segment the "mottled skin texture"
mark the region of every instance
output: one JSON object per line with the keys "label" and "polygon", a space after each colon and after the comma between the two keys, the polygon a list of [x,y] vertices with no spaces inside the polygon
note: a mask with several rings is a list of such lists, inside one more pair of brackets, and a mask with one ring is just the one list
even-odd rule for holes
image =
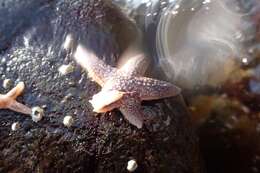
{"label": "mottled skin texture", "polygon": [[21,82],[19,83],[18,83],[16,87],[15,87],[6,94],[4,95],[0,94],[0,109],[9,109],[20,113],[27,114],[31,114],[31,108],[30,108],[23,104],[16,101],[16,98],[23,92],[24,88],[24,84],[25,83]]}
{"label": "mottled skin texture", "polygon": [[171,83],[154,79],[145,77],[141,77],[145,71],[147,66],[146,58],[143,56],[129,57],[129,61],[124,66],[119,69],[117,69],[106,64],[93,53],[87,49],[83,48],[80,44],[77,49],[75,53],[75,59],[82,67],[86,69],[90,77],[100,85],[102,89],[98,94],[94,95],[92,100],[89,102],[91,102],[95,112],[106,112],[111,110],[115,108],[119,108],[122,113],[127,120],[138,128],[142,128],[143,124],[144,117],[143,113],[141,109],[141,101],[146,100],[154,100],[169,97],[175,96],[180,93],[180,89],[172,84]]}

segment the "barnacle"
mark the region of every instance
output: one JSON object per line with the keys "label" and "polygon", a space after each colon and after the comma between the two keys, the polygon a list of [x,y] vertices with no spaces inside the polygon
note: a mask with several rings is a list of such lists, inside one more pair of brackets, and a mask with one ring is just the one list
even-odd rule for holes
{"label": "barnacle", "polygon": [[33,121],[36,122],[40,121],[43,117],[44,113],[43,109],[37,106],[38,107],[33,107],[32,110],[31,116]]}

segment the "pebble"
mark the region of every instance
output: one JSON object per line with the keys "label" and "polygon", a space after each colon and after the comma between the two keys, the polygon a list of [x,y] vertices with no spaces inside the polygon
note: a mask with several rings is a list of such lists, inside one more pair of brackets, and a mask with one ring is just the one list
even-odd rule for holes
{"label": "pebble", "polygon": [[73,39],[71,34],[68,34],[66,37],[66,38],[63,44],[63,48],[66,50],[68,50],[72,48],[73,46]]}
{"label": "pebble", "polygon": [[71,116],[65,116],[63,120],[63,124],[67,127],[71,127],[74,122],[73,117]]}
{"label": "pebble", "polygon": [[59,74],[66,75],[73,72],[74,71],[74,67],[70,64],[66,65],[64,64],[60,66],[58,70],[58,71],[61,73]]}
{"label": "pebble", "polygon": [[127,166],[127,170],[130,172],[134,172],[137,168],[138,166],[136,160],[130,160],[129,162],[128,160]]}
{"label": "pebble", "polygon": [[11,130],[13,131],[17,131],[20,127],[20,123],[18,122],[14,122],[11,126]]}

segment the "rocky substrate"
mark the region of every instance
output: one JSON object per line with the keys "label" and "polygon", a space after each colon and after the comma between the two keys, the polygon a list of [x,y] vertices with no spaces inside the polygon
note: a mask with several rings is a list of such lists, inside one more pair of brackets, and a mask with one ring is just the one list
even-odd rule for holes
{"label": "rocky substrate", "polygon": [[[100,89],[97,84],[90,80],[85,72],[73,61],[72,54],[76,42],[73,42],[69,50],[64,50],[64,42],[68,34],[72,35],[75,40],[89,47],[112,66],[116,64],[118,55],[122,53],[135,36],[135,29],[133,24],[121,14],[119,10],[107,1],[85,0],[9,0],[0,2],[0,19],[1,23],[0,30],[0,93],[6,93],[16,84],[20,81],[24,81],[26,88],[23,95],[17,99],[30,107],[39,106],[44,109],[44,119],[37,123],[32,121],[31,117],[7,110],[0,110],[0,172],[119,172],[126,172],[127,162],[132,159],[136,160],[138,165],[136,172],[154,172],[197,173],[202,171],[197,139],[189,122],[187,109],[181,97],[172,98],[144,103],[144,111],[150,116],[143,129],[139,130],[128,123],[117,110],[103,114],[96,114],[92,112],[92,107],[88,101]],[[63,125],[63,118],[68,115],[73,116],[74,122],[70,128]],[[59,68],[63,65],[71,65],[71,70],[65,75],[60,73]],[[20,128],[13,132],[11,126],[13,122],[20,122]],[[8,79],[12,81],[9,86],[3,87],[4,79]]]}

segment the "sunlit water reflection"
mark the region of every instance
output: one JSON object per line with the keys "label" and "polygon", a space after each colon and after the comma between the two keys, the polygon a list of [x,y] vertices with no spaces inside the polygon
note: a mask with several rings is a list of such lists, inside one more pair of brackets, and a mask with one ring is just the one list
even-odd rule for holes
{"label": "sunlit water reflection", "polygon": [[160,20],[159,27],[157,34],[157,48],[159,53],[160,61],[159,61],[164,70],[166,75],[174,82],[176,82],[184,88],[193,89],[194,87],[213,86],[218,86],[228,79],[231,74],[240,64],[245,57],[248,62],[250,60],[246,52],[245,42],[250,40],[255,31],[254,26],[249,17],[250,10],[245,12],[235,11],[227,6],[226,1],[222,0],[217,1],[203,0],[198,1],[182,0],[172,4],[164,13]]}

